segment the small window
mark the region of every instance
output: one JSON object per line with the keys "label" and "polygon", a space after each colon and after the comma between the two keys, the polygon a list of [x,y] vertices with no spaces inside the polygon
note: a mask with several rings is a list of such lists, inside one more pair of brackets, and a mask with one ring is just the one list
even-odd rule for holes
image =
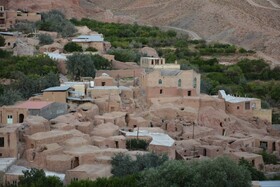
{"label": "small window", "polygon": [[178,81],[178,87],[181,87],[182,81],[180,78]]}
{"label": "small window", "polygon": [[188,96],[191,96],[191,91],[188,91]]}
{"label": "small window", "polygon": [[162,80],[160,78],[158,82],[160,84],[162,84]]}
{"label": "small window", "polygon": [[240,108],[238,105],[237,107],[238,111]]}
{"label": "small window", "polygon": [[102,82],[102,86],[105,86],[106,84],[106,82]]}
{"label": "small window", "polygon": [[4,137],[0,137],[0,147],[4,147]]}
{"label": "small window", "polygon": [[163,94],[163,90],[161,88],[160,90],[160,94]]}

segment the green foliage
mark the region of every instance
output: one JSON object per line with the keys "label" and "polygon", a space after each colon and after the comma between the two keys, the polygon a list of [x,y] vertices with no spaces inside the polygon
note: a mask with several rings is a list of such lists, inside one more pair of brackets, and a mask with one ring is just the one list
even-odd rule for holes
{"label": "green foliage", "polygon": [[4,37],[0,35],[0,47],[5,46],[5,38]]}
{"label": "green foliage", "polygon": [[278,159],[277,158],[274,154],[271,154],[267,152],[264,150],[258,154],[262,155],[264,163],[267,164],[272,164],[276,165],[278,163]]}
{"label": "green foliage", "polygon": [[[11,56],[11,52],[8,52],[4,50],[0,49],[0,59],[5,58],[9,58]],[[1,62],[0,61],[0,63],[1,63]]]}
{"label": "green foliage", "polygon": [[0,77],[9,78],[11,78],[11,76],[15,71],[19,71],[25,74],[26,75],[36,75],[43,76],[49,73],[49,72],[53,72],[57,73],[58,71],[56,62],[47,56],[43,55],[37,55],[39,56],[35,56],[29,57],[31,56],[15,57],[10,57],[0,60],[0,67],[4,67],[0,69]]}
{"label": "green foliage", "polygon": [[67,64],[68,74],[75,80],[80,80],[80,77],[84,76],[85,77],[95,77],[96,69],[94,62],[92,58],[92,55],[78,53],[74,53],[73,55],[67,57]]}
{"label": "green foliage", "polygon": [[237,48],[233,45],[225,44],[216,43],[214,44],[208,44],[210,45],[205,44],[201,44],[196,47],[199,51],[201,55],[205,55],[220,54],[231,54],[236,53]]}
{"label": "green foliage", "polygon": [[99,51],[95,48],[93,47],[89,47],[85,50],[88,51],[92,52],[96,52]]}
{"label": "green foliage", "polygon": [[242,157],[239,161],[239,165],[244,167],[245,168],[250,172],[252,180],[263,181],[261,180],[266,180],[266,178],[263,172],[259,171],[255,168],[253,167],[251,163],[250,163],[246,160],[243,158]]}
{"label": "green foliage", "polygon": [[40,46],[41,45],[45,45],[52,44],[54,41],[50,35],[48,34],[39,34],[38,37]]}
{"label": "green foliage", "polygon": [[35,23],[30,22],[26,21],[22,21],[18,22],[15,24],[14,25],[12,29],[12,30],[24,33],[25,34],[33,33],[35,31],[36,27]]}
{"label": "green foliage", "polygon": [[161,165],[169,159],[166,155],[158,155],[154,153],[149,153],[142,155],[138,155],[136,156],[136,160],[132,160],[132,158],[128,155],[121,153],[115,155],[112,159],[111,163],[112,165],[112,169],[111,173],[115,176],[123,176],[132,175],[149,168],[157,167]]}
{"label": "green foliage", "polygon": [[122,62],[139,62],[140,58],[141,55],[137,52],[133,50],[117,48],[113,49],[111,49],[107,52],[110,53],[108,54],[115,55],[115,59]]}
{"label": "green foliage", "polygon": [[126,142],[126,148],[130,150],[147,150],[147,148],[149,144],[147,141],[140,139],[128,139]]}
{"label": "green foliage", "polygon": [[265,73],[269,68],[269,65],[262,60],[254,60],[244,59],[240,61],[236,64],[240,67],[246,78],[246,79],[250,80],[254,80],[258,79],[263,80]]}
{"label": "green foliage", "polygon": [[22,98],[27,99],[32,96],[32,95],[37,93],[41,93],[42,90],[48,88],[48,87],[59,86],[59,79],[58,74],[52,73],[54,72],[49,72],[49,73],[43,76],[39,76],[34,74],[32,75],[26,75],[20,72],[15,72],[14,75],[13,75],[16,80],[16,81],[12,86],[14,89],[19,91],[22,97]]}
{"label": "green foliage", "polygon": [[112,67],[112,62],[109,61],[103,57],[99,55],[91,55],[91,58],[94,64],[96,69],[99,70],[110,70]]}
{"label": "green foliage", "polygon": [[22,99],[21,97],[21,93],[17,90],[12,89],[10,88],[6,88],[6,90],[5,88],[1,94],[0,92],[0,106],[7,105],[11,105],[18,101]]}
{"label": "green foliage", "polygon": [[30,170],[23,171],[24,176],[21,176],[19,179],[18,187],[51,187],[63,187],[63,184],[58,177],[52,176],[46,176],[45,171],[33,168]]}
{"label": "green foliage", "polygon": [[247,187],[251,187],[251,182],[250,173],[244,168],[239,166],[231,160],[227,158],[217,158],[213,160],[193,161],[190,162],[173,160],[166,162],[162,165],[156,168],[152,168],[141,173],[139,181],[140,186],[149,187],[159,187],[157,186],[166,187],[172,186],[177,187],[183,186],[202,187],[226,187],[224,186],[233,187],[238,186]]}
{"label": "green foliage", "polygon": [[64,46],[64,50],[67,52],[71,52],[69,53],[74,52],[82,52],[83,50],[81,46],[74,42],[70,42],[68,43]]}
{"label": "green foliage", "polygon": [[57,32],[63,37],[67,37],[72,36],[75,34],[76,30],[73,24],[68,20],[65,17],[60,11],[56,10],[50,10],[52,11],[42,13],[42,20],[38,22],[37,23],[37,27],[41,30]]}
{"label": "green foliage", "polygon": [[94,181],[84,180],[78,181],[74,181],[69,184],[68,187],[134,187],[138,186],[137,183],[137,177],[134,175],[130,175],[132,176],[119,177],[101,178],[99,178]]}

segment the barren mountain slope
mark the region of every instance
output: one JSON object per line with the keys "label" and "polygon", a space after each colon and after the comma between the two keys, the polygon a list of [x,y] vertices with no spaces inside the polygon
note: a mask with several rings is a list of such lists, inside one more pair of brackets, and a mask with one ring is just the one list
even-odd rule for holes
{"label": "barren mountain slope", "polygon": [[21,8],[26,7],[27,9],[40,10],[44,10],[54,8],[62,9],[69,17],[81,17],[85,16],[104,21],[131,22],[138,21],[136,22],[152,25],[169,25],[194,31],[199,35],[205,39],[228,42],[240,45],[252,49],[262,51],[271,56],[280,60],[280,8],[280,4],[279,0],[114,0],[66,0],[62,1],[50,0],[11,0],[10,5]]}

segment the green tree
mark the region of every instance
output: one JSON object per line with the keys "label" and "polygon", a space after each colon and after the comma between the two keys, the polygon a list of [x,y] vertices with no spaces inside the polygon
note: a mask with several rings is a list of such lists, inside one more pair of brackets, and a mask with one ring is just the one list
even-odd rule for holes
{"label": "green tree", "polygon": [[137,176],[133,175],[129,175],[131,176],[119,177],[101,178],[99,178],[94,181],[87,180],[75,181],[71,182],[68,186],[69,187],[137,187]]}
{"label": "green tree", "polygon": [[50,35],[48,34],[39,34],[38,37],[40,44],[41,45],[45,45],[52,44],[54,41]]}
{"label": "green tree", "polygon": [[22,21],[18,22],[15,24],[14,25],[12,28],[12,30],[13,30],[27,34],[32,33],[35,31],[36,27],[35,23],[34,23],[27,21]]}
{"label": "green tree", "polygon": [[265,164],[272,164],[276,165],[278,162],[277,156],[274,155],[269,153],[264,150],[258,154],[262,155],[263,159]]}
{"label": "green tree", "polygon": [[23,171],[23,173],[24,175],[19,178],[19,182],[17,186],[20,187],[63,187],[63,183],[62,182],[58,177],[54,176],[46,176],[45,171],[33,168],[30,170]]}
{"label": "green tree", "polygon": [[94,63],[95,66],[97,70],[113,69],[112,68],[112,62],[109,61],[103,57],[99,55],[91,55],[91,58]]}
{"label": "green tree", "polygon": [[117,48],[118,49],[112,49],[108,51],[109,54],[114,55],[115,55],[115,59],[122,62],[137,62],[139,61],[141,56],[140,53],[137,52],[133,50]]}
{"label": "green tree", "polygon": [[95,48],[93,47],[89,47],[85,50],[88,51],[92,52],[96,52],[99,51]]}
{"label": "green tree", "polygon": [[162,165],[156,168],[152,168],[148,170],[143,171],[140,176],[139,182],[141,186],[148,187],[159,187],[157,186],[166,187],[172,186],[177,187],[183,186],[200,187],[239,187],[251,187],[251,182],[250,173],[244,168],[238,165],[230,159],[226,158],[217,158],[212,160],[194,161],[189,162],[183,161],[178,161],[174,160],[166,162]]}
{"label": "green tree", "polygon": [[82,76],[91,77],[95,77],[96,70],[94,62],[92,59],[91,55],[78,53],[74,53],[73,55],[67,57],[67,66],[68,72],[73,79],[76,80],[80,80],[81,75]]}
{"label": "green tree", "polygon": [[52,11],[42,13],[42,20],[38,22],[37,21],[37,26],[40,30],[51,31],[57,32],[61,34],[62,37],[67,37],[72,36],[75,34],[76,30],[74,26],[70,21],[66,19],[63,13],[57,10],[50,10]]}
{"label": "green tree", "polygon": [[0,94],[0,106],[7,105],[12,105],[16,102],[22,99],[21,94],[19,91],[11,88],[4,88],[3,92],[1,93]]}
{"label": "green tree", "polygon": [[82,52],[83,50],[81,46],[74,42],[70,42],[68,43],[64,46],[64,50],[67,52],[71,52],[69,53],[74,52]]}
{"label": "green tree", "polygon": [[111,171],[114,176],[123,176],[132,175],[149,168],[156,167],[160,166],[161,165],[169,159],[166,155],[159,155],[155,153],[150,153],[142,155],[138,155],[136,156],[136,160],[132,160],[132,159],[129,155],[121,153],[120,153],[118,154],[117,154],[113,157],[111,162],[112,166],[112,171]]}
{"label": "green tree", "polygon": [[253,167],[251,163],[250,163],[246,160],[243,158],[242,157],[239,161],[239,165],[244,167],[245,168],[250,172],[252,180],[257,180],[259,181],[266,180],[266,178],[263,172],[259,171],[255,168]]}
{"label": "green tree", "polygon": [[5,38],[4,37],[0,35],[0,47],[5,46]]}

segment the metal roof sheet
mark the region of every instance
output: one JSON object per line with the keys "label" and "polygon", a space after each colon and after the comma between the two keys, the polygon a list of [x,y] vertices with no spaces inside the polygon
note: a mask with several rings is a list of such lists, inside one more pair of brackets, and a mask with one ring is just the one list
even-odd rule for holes
{"label": "metal roof sheet", "polygon": [[68,86],[59,86],[55,87],[51,87],[41,91],[45,92],[49,92],[62,91],[66,91],[70,89],[72,87]]}
{"label": "metal roof sheet", "polygon": [[161,76],[176,76],[182,72],[181,70],[172,70],[164,69],[162,70],[161,71]]}

